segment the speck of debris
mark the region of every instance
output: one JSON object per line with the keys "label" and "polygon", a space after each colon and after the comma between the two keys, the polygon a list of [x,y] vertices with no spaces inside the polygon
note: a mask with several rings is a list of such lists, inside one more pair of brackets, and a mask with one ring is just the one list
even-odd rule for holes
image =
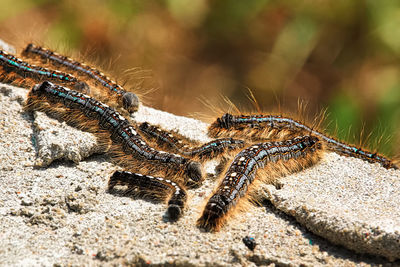
{"label": "speck of debris", "polygon": [[245,245],[252,251],[254,250],[257,244],[254,238],[252,237],[247,236],[242,239],[242,240]]}

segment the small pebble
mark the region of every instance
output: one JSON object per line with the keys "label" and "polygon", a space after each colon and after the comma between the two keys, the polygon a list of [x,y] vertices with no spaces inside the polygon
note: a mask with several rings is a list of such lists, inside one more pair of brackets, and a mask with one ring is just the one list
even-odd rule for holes
{"label": "small pebble", "polygon": [[252,251],[254,250],[257,244],[254,238],[252,237],[247,236],[242,239],[242,240],[245,245]]}
{"label": "small pebble", "polygon": [[75,188],[75,192],[78,192],[82,190],[82,187],[79,185]]}

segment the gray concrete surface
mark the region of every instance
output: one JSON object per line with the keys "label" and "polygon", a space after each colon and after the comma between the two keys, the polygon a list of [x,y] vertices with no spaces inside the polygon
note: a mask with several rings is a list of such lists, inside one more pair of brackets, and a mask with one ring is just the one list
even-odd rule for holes
{"label": "gray concrete surface", "polygon": [[[340,266],[397,265],[400,261],[389,262],[399,258],[400,172],[387,170],[360,160],[346,158],[330,153],[316,166],[281,180],[283,186],[279,190],[272,186],[265,186],[259,189],[266,197],[265,205],[255,206],[233,219],[219,233],[205,233],[198,229],[195,224],[205,200],[216,184],[212,176],[200,188],[189,191],[189,201],[183,217],[176,223],[168,222],[165,215],[166,208],[165,204],[106,193],[107,179],[117,167],[111,164],[107,156],[97,154],[90,156],[84,148],[87,142],[93,145],[93,137],[56,121],[48,120],[46,115],[24,113],[22,103],[27,91],[22,89],[0,84],[0,222],[0,266],[58,266],[150,264],[208,266],[272,265],[279,266],[317,266],[321,265]],[[176,116],[143,106],[135,116],[138,121],[148,121],[198,140],[207,141],[206,124],[192,119]],[[253,253],[244,245],[241,239],[246,236],[253,236],[258,244]],[[38,145],[45,149],[49,143],[49,150],[56,144],[61,153],[39,154]],[[37,143],[40,138],[44,138],[53,132],[54,141]],[[216,163],[207,163],[206,169],[211,175]],[[35,162],[44,162],[43,154],[47,160],[44,168],[35,166]],[[67,151],[74,151],[76,157],[59,157],[55,155],[72,155]],[[80,134],[80,141],[73,144],[70,139],[74,139]],[[369,253],[360,254],[353,251]]]}

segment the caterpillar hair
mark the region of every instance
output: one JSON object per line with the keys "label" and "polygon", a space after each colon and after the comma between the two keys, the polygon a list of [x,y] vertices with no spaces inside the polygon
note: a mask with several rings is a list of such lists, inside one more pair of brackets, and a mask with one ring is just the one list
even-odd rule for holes
{"label": "caterpillar hair", "polygon": [[282,132],[285,135],[299,133],[308,133],[317,136],[320,140],[326,144],[327,150],[332,151],[345,156],[358,158],[371,163],[378,163],[383,167],[389,169],[398,169],[398,167],[391,161],[383,156],[376,153],[372,153],[357,147],[340,142],[333,138],[327,136],[322,133],[295,120],[287,117],[268,115],[243,115],[235,116],[227,113],[215,121],[209,128],[209,135],[215,137],[224,136],[226,135],[231,137],[246,136],[257,139],[267,139],[270,137]]}
{"label": "caterpillar hair", "polygon": [[34,65],[28,63],[20,59],[1,50],[0,51],[0,81],[7,83],[14,84],[27,88],[31,88],[35,84],[42,81],[47,80],[60,84],[73,87],[75,89],[82,92],[89,92],[89,88],[87,84],[79,80],[75,77],[69,74],[61,72],[56,70],[52,70]]}
{"label": "caterpillar hair", "polygon": [[28,110],[39,110],[55,116],[72,124],[77,127],[95,134],[102,140],[112,140],[113,144],[109,152],[115,156],[115,160],[121,165],[133,171],[143,171],[149,174],[155,174],[162,173],[168,177],[185,178],[182,182],[197,183],[201,182],[202,178],[202,171],[200,163],[185,158],[178,155],[156,150],[148,145],[136,131],[136,129],[122,116],[116,111],[104,104],[88,96],[61,86],[55,85],[49,82],[44,82],[41,84],[35,85],[28,94],[27,107]]}
{"label": "caterpillar hair", "polygon": [[108,185],[108,190],[112,190],[117,185],[121,185],[128,186],[128,189],[126,193],[132,193],[137,196],[142,197],[148,197],[155,199],[166,200],[168,205],[167,213],[172,221],[176,221],[182,215],[187,198],[186,190],[179,184],[167,179],[160,177],[156,177],[124,171],[116,171],[110,178]]}
{"label": "caterpillar hair", "polygon": [[[300,136],[293,139],[283,141],[259,143],[250,146],[240,152],[234,159],[222,180],[207,203],[200,218],[197,220],[197,225],[207,231],[218,231],[239,203],[240,199],[250,194],[248,194],[254,186],[256,177],[258,177],[259,182],[268,183],[274,182],[275,178],[304,169],[316,163],[320,158],[322,146],[317,137],[313,136]],[[256,171],[260,168],[264,168],[263,175],[258,176]]]}
{"label": "caterpillar hair", "polygon": [[214,140],[209,142],[202,145],[198,145],[197,142],[189,141],[185,138],[181,136],[176,133],[172,133],[164,130],[159,127],[150,124],[145,122],[139,125],[139,129],[146,137],[148,139],[157,143],[160,148],[170,150],[175,153],[192,158],[197,158],[200,160],[206,160],[214,158],[220,155],[224,154],[229,151],[234,151],[240,148],[244,148],[245,142],[242,140],[230,138],[223,138]]}
{"label": "caterpillar hair", "polygon": [[[91,79],[95,88],[93,90],[97,89],[98,84],[99,85],[107,90],[105,90],[108,99],[110,101],[114,100],[121,106],[130,113],[137,111],[139,106],[139,99],[133,92],[128,92],[121,86],[109,78],[103,73],[93,67],[87,65],[74,60],[68,57],[61,55],[50,50],[32,44],[28,44],[26,48],[23,50],[22,55],[29,58],[40,58],[43,63],[48,63],[58,68],[62,67],[68,72],[73,71],[75,75]],[[103,95],[105,93],[97,92],[97,94]]]}

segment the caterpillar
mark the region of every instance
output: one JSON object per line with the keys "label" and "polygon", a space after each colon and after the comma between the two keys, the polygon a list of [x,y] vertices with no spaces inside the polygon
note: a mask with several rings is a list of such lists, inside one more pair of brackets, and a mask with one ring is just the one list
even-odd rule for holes
{"label": "caterpillar", "polygon": [[156,150],[147,144],[137,132],[134,126],[130,124],[127,120],[116,111],[108,106],[88,96],[68,88],[56,85],[46,81],[33,87],[28,94],[26,109],[43,111],[49,114],[68,122],[74,126],[93,133],[98,136],[100,140],[112,140],[112,144],[109,150],[110,154],[114,156],[115,161],[129,170],[138,171],[143,171],[150,174],[157,174],[162,173],[168,177],[174,177],[179,180],[183,178],[182,183],[197,184],[201,182],[203,176],[200,163],[178,155]]}
{"label": "caterpillar", "polygon": [[[87,65],[74,60],[66,56],[61,55],[50,50],[32,44],[28,44],[26,48],[22,51],[22,56],[29,58],[41,59],[42,63],[48,63],[57,68],[62,68],[67,72],[74,72],[74,74],[83,79],[87,78],[91,79],[93,86],[93,90],[97,89],[99,85],[104,88],[108,99],[108,101],[115,101],[126,110],[130,113],[137,111],[139,106],[139,99],[133,92],[128,92],[121,86],[109,78],[103,73],[93,67]],[[92,92],[98,95],[103,95],[103,92]]]}
{"label": "caterpillar", "polygon": [[[128,186],[128,191],[125,193],[134,193],[138,196],[144,197],[148,196],[154,199],[161,199],[168,200],[168,207],[167,212],[171,220],[176,221],[182,214],[187,198],[186,190],[179,184],[167,179],[161,177],[157,177],[124,171],[117,171],[109,178],[108,189],[110,191],[117,185],[124,185]],[[134,190],[138,188],[138,192]]]}
{"label": "caterpillar", "polygon": [[1,50],[0,51],[0,81],[7,83],[14,84],[27,88],[31,88],[35,84],[41,81],[48,80],[57,83],[72,87],[77,90],[85,93],[89,92],[89,86],[84,82],[78,80],[75,76],[55,70],[52,70],[34,65],[28,63],[20,59]]}
{"label": "caterpillar", "polygon": [[139,125],[139,129],[147,138],[156,142],[162,149],[166,149],[171,150],[175,153],[193,158],[194,156],[200,160],[205,160],[214,158],[227,152],[242,148],[246,143],[242,140],[230,138],[223,138],[214,140],[209,142],[202,145],[199,145],[193,141],[189,141],[185,138],[175,133],[173,134],[158,127],[150,124],[146,122]]}
{"label": "caterpillar", "polygon": [[332,151],[345,156],[358,158],[371,163],[378,163],[383,167],[389,169],[399,169],[393,162],[381,155],[367,151],[357,147],[340,142],[333,138],[327,136],[320,132],[293,119],[286,117],[271,115],[243,115],[235,116],[227,113],[225,114],[210,125],[209,130],[209,135],[215,137],[223,136],[236,137],[241,137],[245,136],[257,140],[270,138],[278,134],[285,135],[291,134],[306,133],[317,136],[320,140],[326,144],[327,150]]}
{"label": "caterpillar", "polygon": [[318,138],[314,136],[300,136],[288,140],[272,142],[266,142],[254,144],[246,148],[236,155],[214,193],[209,199],[200,217],[196,224],[207,231],[218,231],[237,205],[240,200],[245,197],[254,186],[258,169],[265,169],[265,175],[260,176],[260,180],[265,183],[269,183],[273,182],[275,178],[301,170],[314,164],[319,160],[322,149],[322,145]]}

